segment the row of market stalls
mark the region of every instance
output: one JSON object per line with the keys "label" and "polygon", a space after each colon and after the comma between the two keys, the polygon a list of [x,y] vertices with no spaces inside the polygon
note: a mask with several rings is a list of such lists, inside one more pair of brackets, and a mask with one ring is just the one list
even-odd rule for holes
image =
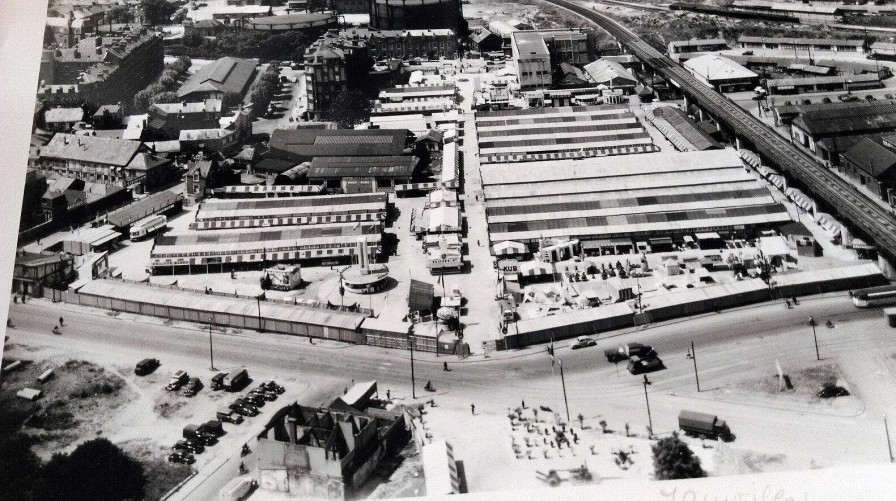
{"label": "row of market stalls", "polygon": [[760,279],[756,278],[725,284],[717,284],[646,297],[642,300],[640,312],[632,308],[633,301],[624,301],[592,308],[560,312],[542,317],[519,320],[514,328],[509,328],[505,340],[507,349],[584,335],[594,335],[607,331],[762,302],[775,298],[799,296],[882,285],[888,283],[878,267],[872,263],[837,268],[798,272],[776,275],[771,287]]}

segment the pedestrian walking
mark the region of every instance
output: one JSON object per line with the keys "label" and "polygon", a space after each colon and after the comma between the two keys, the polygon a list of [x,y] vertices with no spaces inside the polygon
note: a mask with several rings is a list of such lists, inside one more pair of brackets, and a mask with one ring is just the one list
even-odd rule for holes
{"label": "pedestrian walking", "polygon": [[448,367],[447,362],[443,362],[443,369],[444,371],[448,371]]}
{"label": "pedestrian walking", "polygon": [[347,394],[348,389],[346,386],[344,389],[344,395]]}
{"label": "pedestrian walking", "polygon": [[473,404],[471,404],[471,412],[474,416],[475,414],[475,405]]}
{"label": "pedestrian walking", "polygon": [[18,295],[14,295],[14,303],[18,304]]}
{"label": "pedestrian walking", "polygon": [[387,399],[387,400],[391,400],[390,390],[387,389],[386,393]]}
{"label": "pedestrian walking", "polygon": [[523,399],[521,402],[521,406],[524,410],[526,407],[525,402]]}
{"label": "pedestrian walking", "polygon": [[63,317],[60,317],[59,320],[60,327],[64,326],[64,321]]}
{"label": "pedestrian walking", "polygon": [[309,343],[313,345],[314,344],[313,339],[311,336],[308,337]]}

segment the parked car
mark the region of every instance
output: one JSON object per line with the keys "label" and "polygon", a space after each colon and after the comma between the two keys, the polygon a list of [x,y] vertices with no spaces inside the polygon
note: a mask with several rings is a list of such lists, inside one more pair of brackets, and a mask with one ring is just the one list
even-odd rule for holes
{"label": "parked car", "polygon": [[860,101],[860,98],[854,95],[850,94],[842,94],[838,96],[839,100],[843,102],[853,102]]}
{"label": "parked car", "polygon": [[822,398],[832,398],[837,397],[846,396],[850,395],[849,391],[842,387],[836,385],[832,383],[825,383],[821,389],[817,393],[817,397]]}
{"label": "parked car", "polygon": [[220,421],[229,423],[234,424],[241,424],[244,420],[243,416],[238,413],[232,409],[228,409],[224,410],[221,410],[216,413],[216,418]]}
{"label": "parked car", "polygon": [[189,378],[187,384],[182,387],[181,391],[181,395],[188,397],[192,397],[196,395],[203,388],[203,384],[197,376],[193,378]]}
{"label": "parked car", "polygon": [[257,407],[264,407],[265,403],[265,399],[262,396],[250,393],[240,397],[245,401],[249,402],[253,405]]}
{"label": "parked car", "polygon": [[579,336],[576,340],[571,346],[573,350],[592,346],[596,346],[597,342],[592,338],[588,336]]}
{"label": "parked car", "polygon": [[221,421],[217,420],[209,420],[201,425],[199,429],[201,433],[211,434],[217,437],[222,437],[225,433]]}
{"label": "parked car", "polygon": [[275,401],[278,396],[275,392],[260,387],[254,389],[247,394],[253,396],[258,396],[267,401]]}
{"label": "parked car", "polygon": [[179,440],[173,447],[174,450],[177,450],[187,452],[194,454],[200,454],[205,451],[205,446],[197,440]]}
{"label": "parked car", "polygon": [[229,406],[229,410],[230,409],[239,414],[243,416],[250,417],[256,416],[260,413],[257,408],[249,403],[238,400]]}
{"label": "parked car", "polygon": [[193,439],[198,441],[207,446],[215,445],[219,439],[214,433],[207,430],[201,425],[190,424],[184,427],[182,436],[186,439]]}
{"label": "parked car", "polygon": [[268,380],[270,381],[265,381],[260,384],[260,387],[266,388],[266,389],[274,391],[278,394],[282,394],[285,392],[285,388],[272,380]]}
{"label": "parked car", "polygon": [[171,378],[165,388],[168,391],[177,391],[185,384],[189,381],[189,376],[187,372],[183,370],[179,370],[173,374]]}
{"label": "parked car", "polygon": [[661,360],[657,357],[646,358],[642,358],[638,356],[632,356],[629,361],[628,369],[631,374],[638,374],[652,372],[663,369],[664,367]]}
{"label": "parked car", "polygon": [[137,363],[135,370],[135,375],[139,376],[143,376],[148,375],[155,371],[160,365],[160,360],[153,358],[146,358]]}
{"label": "parked car", "polygon": [[188,452],[180,451],[173,451],[168,458],[169,462],[181,464],[185,464],[189,465],[194,463],[195,459],[194,455]]}
{"label": "parked car", "polygon": [[210,386],[211,390],[219,390],[224,389],[224,382],[223,384],[224,379],[227,375],[227,373],[221,372],[211,378]]}

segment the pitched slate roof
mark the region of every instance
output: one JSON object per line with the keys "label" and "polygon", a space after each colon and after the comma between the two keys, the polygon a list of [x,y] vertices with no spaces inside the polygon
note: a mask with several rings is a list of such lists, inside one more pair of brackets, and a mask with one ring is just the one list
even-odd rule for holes
{"label": "pitched slate roof", "polygon": [[878,142],[868,138],[863,138],[860,142],[841,155],[843,159],[868,173],[878,180],[896,175],[896,151],[886,147]]}
{"label": "pitched slate roof", "polygon": [[43,158],[57,158],[119,166],[126,166],[134,158],[141,146],[140,142],[94,136],[84,136],[69,134],[56,134],[46,146],[40,148],[39,156]]}
{"label": "pitched slate roof", "polygon": [[848,132],[855,134],[865,131],[873,131],[892,130],[896,129],[896,100],[881,100],[869,102],[858,102],[848,103],[848,106],[833,106],[829,109],[821,109],[804,112],[794,120],[793,124],[801,129],[814,136],[833,135]]}
{"label": "pitched slate roof", "polygon": [[183,98],[193,93],[214,92],[233,92],[242,94],[251,82],[256,66],[256,62],[252,60],[229,57],[223,57],[201,68],[187,79],[178,91],[178,97]]}

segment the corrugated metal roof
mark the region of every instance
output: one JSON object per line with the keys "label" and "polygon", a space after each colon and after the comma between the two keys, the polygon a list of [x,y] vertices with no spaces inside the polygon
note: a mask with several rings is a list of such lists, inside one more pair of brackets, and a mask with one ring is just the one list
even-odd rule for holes
{"label": "corrugated metal roof", "polygon": [[596,308],[592,308],[536,318],[523,319],[517,322],[517,328],[521,334],[541,331],[575,325],[584,324],[620,317],[631,317],[634,312],[627,303],[622,302],[600,306]]}
{"label": "corrugated metal roof", "polygon": [[134,222],[147,216],[161,212],[183,199],[183,195],[174,193],[166,190],[153,194],[108,214],[107,219],[108,222],[118,228],[122,228],[127,226]]}
{"label": "corrugated metal roof", "polygon": [[312,157],[331,156],[398,156],[402,154],[408,134],[407,129],[343,130],[302,129],[274,129],[269,144],[272,155],[282,158],[302,160]]}
{"label": "corrugated metal roof", "polygon": [[847,106],[807,111],[803,113],[794,120],[793,124],[813,135],[830,135],[848,131],[855,134],[865,131],[892,129],[896,128],[896,100],[879,100],[868,102],[852,102]]}
{"label": "corrugated metal roof", "polygon": [[309,179],[322,179],[350,177],[411,178],[418,159],[412,156],[382,156],[372,157],[360,156],[358,157],[316,157],[312,160],[308,175]]}
{"label": "corrugated metal roof", "polygon": [[732,60],[715,54],[708,54],[687,60],[683,65],[686,69],[699,75],[709,81],[730,80],[757,78],[757,74]]}

